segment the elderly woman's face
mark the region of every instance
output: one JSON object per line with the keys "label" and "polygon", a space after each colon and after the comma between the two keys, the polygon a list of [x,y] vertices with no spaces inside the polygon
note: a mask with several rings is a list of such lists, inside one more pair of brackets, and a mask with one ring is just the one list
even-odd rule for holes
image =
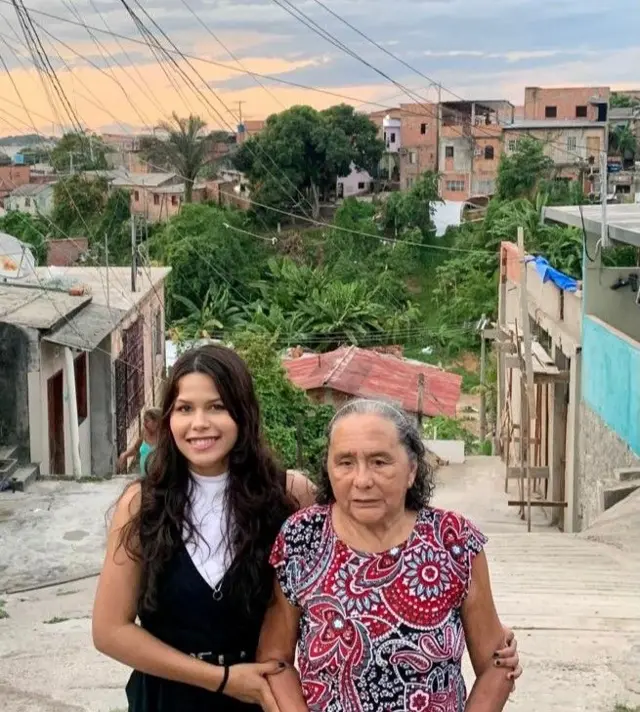
{"label": "elderly woman's face", "polygon": [[416,475],[416,466],[399,440],[395,425],[389,420],[379,415],[365,414],[352,414],[339,420],[332,431],[328,455],[328,471],[337,506],[353,519],[364,524],[380,523],[404,510],[407,490],[412,486]]}

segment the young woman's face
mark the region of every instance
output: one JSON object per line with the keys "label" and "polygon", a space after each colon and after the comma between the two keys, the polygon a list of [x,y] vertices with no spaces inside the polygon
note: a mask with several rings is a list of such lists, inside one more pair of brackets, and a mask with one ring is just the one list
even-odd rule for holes
{"label": "young woman's face", "polygon": [[170,418],[170,429],[176,445],[188,462],[191,470],[197,474],[208,476],[217,476],[227,471],[229,455],[236,442],[238,435],[238,428],[225,406],[214,382],[209,376],[199,373],[192,373],[182,377],[178,384],[177,394]]}
{"label": "young woman's face", "polygon": [[157,434],[159,427],[159,422],[151,418],[146,418],[144,422],[144,426],[146,431],[148,435],[154,436]]}

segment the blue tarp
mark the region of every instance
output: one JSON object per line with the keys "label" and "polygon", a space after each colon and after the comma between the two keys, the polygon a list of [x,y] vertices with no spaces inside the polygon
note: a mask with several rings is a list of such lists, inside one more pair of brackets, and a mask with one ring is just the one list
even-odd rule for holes
{"label": "blue tarp", "polygon": [[546,259],[540,255],[536,257],[532,257],[529,261],[533,262],[544,283],[548,281],[552,281],[557,286],[564,291],[571,292],[577,292],[579,285],[576,279],[567,275],[552,267]]}

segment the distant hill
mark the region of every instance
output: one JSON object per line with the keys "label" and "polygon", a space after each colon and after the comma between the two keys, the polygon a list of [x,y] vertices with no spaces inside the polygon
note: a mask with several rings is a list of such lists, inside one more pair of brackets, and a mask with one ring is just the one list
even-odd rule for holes
{"label": "distant hill", "polygon": [[36,134],[26,134],[23,135],[0,137],[0,146],[13,146],[18,145],[23,146],[40,145],[42,142],[55,141],[56,139],[52,137],[46,137]]}

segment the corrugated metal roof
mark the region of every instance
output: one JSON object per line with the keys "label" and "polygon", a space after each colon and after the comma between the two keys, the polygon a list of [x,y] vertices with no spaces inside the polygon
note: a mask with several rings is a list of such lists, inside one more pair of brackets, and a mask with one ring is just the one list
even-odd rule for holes
{"label": "corrugated metal roof", "polygon": [[47,183],[45,184],[26,184],[18,187],[11,193],[11,197],[28,197],[35,196],[53,187],[54,183]]}
{"label": "corrugated metal roof", "polygon": [[454,417],[460,394],[462,377],[428,365],[351,346],[324,354],[308,354],[298,358],[284,360],[284,366],[291,381],[304,390],[330,388],[356,397],[379,398],[392,401],[408,412],[418,413],[418,382],[420,373],[424,375],[424,389],[422,414],[430,416],[444,415]]}

